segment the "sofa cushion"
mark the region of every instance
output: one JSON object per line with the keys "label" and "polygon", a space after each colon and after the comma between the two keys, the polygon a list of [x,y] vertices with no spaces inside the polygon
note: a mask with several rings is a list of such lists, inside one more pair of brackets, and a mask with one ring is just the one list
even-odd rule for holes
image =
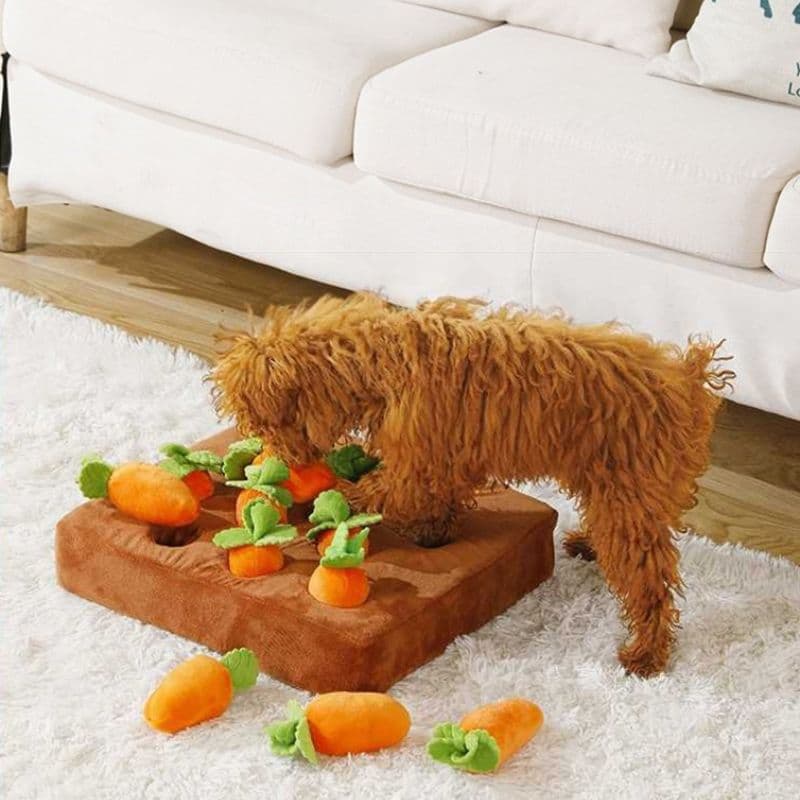
{"label": "sofa cushion", "polygon": [[776,274],[785,280],[795,284],[800,284],[800,174],[786,186],[777,203],[770,228],[765,255],[765,264]]}
{"label": "sofa cushion", "polygon": [[644,241],[735,265],[761,267],[765,242],[776,199],[791,178],[800,172],[800,114],[793,108],[652,78],[644,73],[644,60],[630,54],[529,29],[505,26],[411,60],[370,79],[362,93],[357,113],[354,152],[360,169],[388,178]]}
{"label": "sofa cushion", "polygon": [[6,0],[4,40],[13,56],[53,76],[123,99],[260,140],[318,162],[333,162],[352,153],[352,129],[357,98],[364,82],[373,74],[417,54],[485,30],[490,23],[435,10],[384,0],[303,0],[195,0]]}
{"label": "sofa cushion", "polygon": [[676,14],[678,0],[571,0],[404,0],[410,2],[491,20],[505,21],[513,24],[537,29],[644,55],[655,55],[666,51],[670,44],[670,29]]}

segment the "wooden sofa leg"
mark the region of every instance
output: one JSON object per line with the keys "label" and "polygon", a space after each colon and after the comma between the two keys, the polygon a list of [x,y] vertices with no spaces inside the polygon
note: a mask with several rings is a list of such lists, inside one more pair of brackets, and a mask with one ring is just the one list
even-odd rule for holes
{"label": "wooden sofa leg", "polygon": [[15,208],[10,199],[8,189],[8,179],[6,174],[0,173],[0,251],[9,253],[20,252],[26,250],[27,224],[27,207]]}

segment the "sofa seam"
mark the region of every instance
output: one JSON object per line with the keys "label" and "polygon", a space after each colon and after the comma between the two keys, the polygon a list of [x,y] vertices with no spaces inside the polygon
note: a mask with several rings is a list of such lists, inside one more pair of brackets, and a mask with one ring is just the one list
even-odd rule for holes
{"label": "sofa seam", "polygon": [[373,167],[369,168],[359,167],[363,171],[380,178],[415,188],[438,192],[474,202],[482,203],[493,207],[526,215],[531,217],[560,222],[582,228],[620,237],[644,244],[659,246],[681,253],[739,269],[751,270],[764,268],[763,263],[743,264],[735,254],[722,255],[718,253],[713,255],[701,250],[688,250],[685,245],[673,239],[660,236],[644,239],[634,231],[615,225],[600,225],[596,222],[590,223],[567,215],[555,216],[549,213],[535,210],[529,207],[512,207],[490,199],[464,194],[429,181],[411,180],[389,174]]}
{"label": "sofa seam", "polygon": [[536,244],[541,217],[540,216],[536,216],[531,239],[531,250],[529,262],[529,308],[534,308],[534,271]]}

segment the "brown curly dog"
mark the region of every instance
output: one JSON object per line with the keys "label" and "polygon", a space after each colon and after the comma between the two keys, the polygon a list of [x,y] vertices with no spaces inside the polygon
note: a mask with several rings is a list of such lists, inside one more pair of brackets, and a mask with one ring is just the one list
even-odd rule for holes
{"label": "brown curly dog", "polygon": [[317,459],[346,437],[361,436],[368,450],[382,457],[383,467],[365,476],[352,492],[359,508],[379,512],[422,545],[440,545],[453,535],[455,519],[487,482],[515,482],[551,477],[580,503],[582,531],[569,534],[564,545],[570,553],[597,559],[612,592],[619,598],[632,637],[619,656],[627,671],[650,676],[666,667],[678,618],[672,595],[681,588],[673,531],[681,531],[681,514],[693,505],[698,475],[708,466],[710,436],[721,399],[714,393],[725,387],[734,373],[712,368],[718,346],[696,340],[683,352],[674,345],[658,344],[613,325],[575,326],[558,317],[546,317],[509,308],[488,312],[480,302],[446,298],[421,304],[417,310],[397,309],[376,295],[362,293],[343,299],[328,297],[294,308],[272,307],[257,334],[231,334],[229,348],[213,371],[219,412],[234,415],[243,433],[262,435],[278,455],[296,462]]}

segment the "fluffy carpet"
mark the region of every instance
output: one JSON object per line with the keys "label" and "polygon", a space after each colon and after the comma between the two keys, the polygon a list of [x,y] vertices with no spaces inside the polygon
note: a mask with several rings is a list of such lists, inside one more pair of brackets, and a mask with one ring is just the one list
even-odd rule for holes
{"label": "fluffy carpet", "polygon": [[[777,798],[794,796],[800,781],[800,695],[797,690],[800,661],[800,571],[789,562],[688,536],[681,543],[686,592],[679,644],[670,673],[648,682],[624,676],[614,654],[623,633],[616,607],[594,565],[559,557],[554,578],[485,628],[454,643],[444,655],[397,685],[392,692],[410,709],[415,725],[403,746],[377,755],[324,760],[320,768],[272,756],[261,732],[264,723],[282,716],[286,701],[307,696],[264,676],[219,720],[170,738],[151,732],[141,718],[142,702],[167,669],[199,649],[197,645],[76,598],[56,586],[53,563],[53,529],[58,518],[81,500],[72,480],[82,454],[96,450],[111,459],[154,458],[156,445],[166,440],[190,441],[220,427],[210,408],[203,361],[160,343],[133,339],[116,329],[4,291],[0,293],[2,312],[2,432],[3,476],[1,585],[2,631],[2,795],[15,800],[161,798],[197,800],[238,797],[303,798],[456,798]],[[472,777],[427,761],[423,742],[434,723],[455,718],[473,706],[509,695],[529,696],[543,707],[547,722],[536,740],[494,777]],[[572,507],[547,486],[530,490],[560,508],[562,529],[575,521]]]}

